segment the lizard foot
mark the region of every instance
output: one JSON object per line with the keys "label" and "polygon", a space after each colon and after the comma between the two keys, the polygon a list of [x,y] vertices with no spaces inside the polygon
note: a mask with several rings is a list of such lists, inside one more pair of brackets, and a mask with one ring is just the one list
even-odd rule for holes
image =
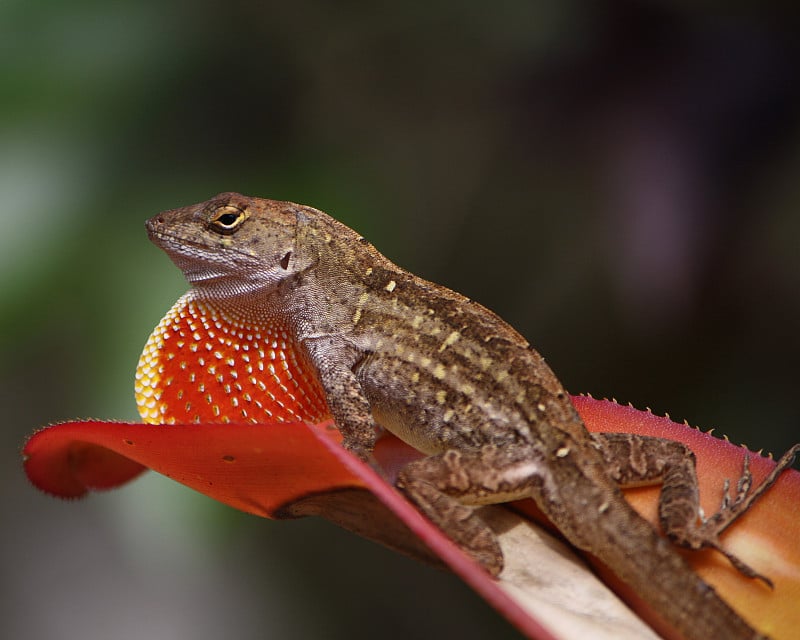
{"label": "lizard foot", "polygon": [[795,457],[800,451],[800,444],[796,444],[781,457],[770,474],[753,491],[753,478],[751,473],[749,452],[745,452],[742,473],[737,483],[735,495],[731,496],[729,479],[724,482],[723,497],[719,510],[711,517],[702,519],[701,524],[688,530],[669,532],[669,536],[676,544],[693,549],[708,547],[714,548],[725,556],[737,570],[747,577],[760,580],[772,589],[773,583],[768,578],[760,574],[738,558],[723,548],[719,540],[719,535],[752,507],[755,502],[773,485],[783,471],[792,466]]}
{"label": "lizard foot", "polygon": [[430,483],[423,480],[409,478],[402,470],[395,485],[422,511],[424,515],[436,525],[468,555],[481,565],[491,576],[496,577],[502,572],[504,565],[503,554],[495,535],[488,525],[475,513],[474,509],[445,494]]}

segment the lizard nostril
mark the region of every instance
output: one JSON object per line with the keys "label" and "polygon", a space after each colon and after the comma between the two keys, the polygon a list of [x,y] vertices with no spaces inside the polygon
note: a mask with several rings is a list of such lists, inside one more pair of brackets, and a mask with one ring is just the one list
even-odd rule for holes
{"label": "lizard nostril", "polygon": [[162,215],[159,215],[149,219],[145,223],[145,227],[147,231],[151,234],[156,232],[158,228],[164,225],[164,219]]}

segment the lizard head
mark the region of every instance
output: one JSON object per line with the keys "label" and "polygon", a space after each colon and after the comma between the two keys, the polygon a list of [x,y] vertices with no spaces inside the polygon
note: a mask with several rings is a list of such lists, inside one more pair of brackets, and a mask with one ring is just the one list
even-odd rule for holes
{"label": "lizard head", "polygon": [[220,297],[226,297],[268,292],[312,264],[314,256],[302,256],[297,250],[298,216],[303,217],[305,208],[292,203],[248,197],[235,193],[222,193],[205,202],[163,212],[146,221],[146,229],[151,240],[168,254],[194,287]]}

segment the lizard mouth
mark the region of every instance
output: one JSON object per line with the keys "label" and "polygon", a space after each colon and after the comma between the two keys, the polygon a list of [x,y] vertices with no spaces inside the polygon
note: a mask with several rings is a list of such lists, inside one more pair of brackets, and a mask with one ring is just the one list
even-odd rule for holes
{"label": "lizard mouth", "polygon": [[168,232],[158,228],[156,219],[149,219],[145,224],[149,239],[155,244],[171,255],[178,255],[195,258],[201,257],[205,261],[213,260],[215,256],[236,254],[252,261],[252,255],[232,246],[215,247],[208,244],[174,232]]}
{"label": "lizard mouth", "polygon": [[162,248],[179,250],[186,245],[202,249],[208,249],[207,245],[184,235],[172,232],[168,232],[162,229],[163,220],[159,215],[146,221],[145,226],[149,239],[155,244]]}
{"label": "lizard mouth", "polygon": [[192,247],[200,249],[208,249],[207,245],[179,234],[165,232],[155,227],[151,220],[147,220],[146,227],[149,238],[153,243],[166,250],[171,250],[179,252],[189,252],[181,250],[185,247],[188,248]]}

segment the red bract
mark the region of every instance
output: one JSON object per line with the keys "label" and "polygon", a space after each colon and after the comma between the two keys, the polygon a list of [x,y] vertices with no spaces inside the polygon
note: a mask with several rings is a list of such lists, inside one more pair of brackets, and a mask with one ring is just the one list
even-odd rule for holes
{"label": "red bract", "polygon": [[[24,448],[27,477],[42,491],[64,498],[78,498],[88,491],[119,486],[149,468],[235,508],[270,519],[318,514],[369,538],[418,557],[449,566],[530,638],[551,638],[555,635],[618,637],[621,629],[634,629],[637,622],[611,600],[598,603],[593,573],[574,575],[574,560],[559,566],[559,551],[550,569],[542,555],[552,551],[552,541],[539,550],[541,533],[528,521],[500,507],[485,508],[485,518],[498,529],[508,566],[499,582],[488,577],[393,489],[390,483],[399,467],[418,454],[391,436],[381,439],[375,453],[390,482],[343,450],[338,433],[329,423],[313,426],[298,423],[250,424],[153,425],[89,421],[57,424],[33,434]],[[776,638],[789,638],[800,625],[800,545],[800,475],[794,471],[784,474],[766,496],[723,537],[726,546],[776,583],[774,593],[757,582],[742,578],[718,553],[705,552],[688,555],[701,575],[756,627]],[[737,480],[741,471],[743,449],[663,418],[608,402],[576,396],[575,403],[589,428],[598,431],[624,431],[672,438],[688,443],[696,453],[705,513],[713,513],[719,504],[723,479]],[[635,506],[652,520],[658,489],[641,489],[628,494]],[[536,576],[558,571],[557,583],[570,594],[565,603],[552,600]],[[755,456],[751,463],[756,482],[770,469],[771,461]],[[531,500],[514,505],[529,513]],[[626,599],[636,599],[617,584]],[[583,589],[590,593],[586,601],[579,595]]]}

